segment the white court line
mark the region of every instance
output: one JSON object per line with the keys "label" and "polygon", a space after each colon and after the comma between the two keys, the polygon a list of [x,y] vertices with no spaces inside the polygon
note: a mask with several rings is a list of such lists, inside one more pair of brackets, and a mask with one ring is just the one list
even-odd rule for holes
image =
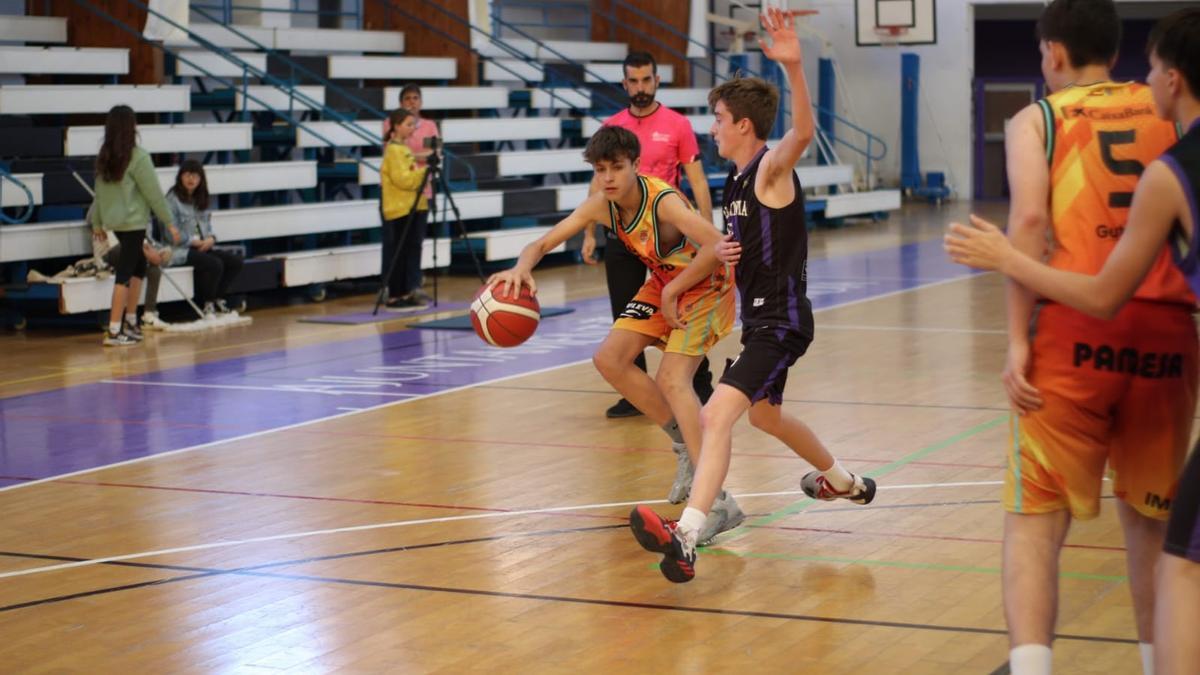
{"label": "white court line", "polygon": [[[281,540],[290,540],[327,535],[462,521],[492,519],[642,505],[647,504],[664,504],[667,500],[643,500],[641,501],[618,502],[475,514],[389,522],[272,535],[236,540],[230,540],[71,562],[0,573],[0,578],[9,578],[115,562],[204,550],[208,550]],[[910,490],[952,487],[1001,485],[1004,481],[974,481],[970,482],[933,483],[885,486],[891,490]],[[733,495],[740,499],[773,496],[789,496],[804,495],[801,490],[763,493],[748,493]]]}
{"label": "white court line", "polygon": [[305,389],[305,385],[296,384],[288,385],[279,385],[274,387],[246,385],[222,385],[212,384],[117,380],[105,379],[98,382],[106,384],[195,388],[267,391],[277,393],[305,393],[329,395],[365,395],[398,398],[411,398],[425,396],[421,394],[405,394],[370,391],[347,391],[339,390],[327,391],[316,389]]}
{"label": "white court line", "polygon": [[[590,358],[536,370],[469,384],[422,396],[418,399],[405,399],[383,403],[358,410],[304,421],[290,425],[268,429],[179,449],[70,472],[32,481],[0,487],[0,493],[102,470],[119,467],[207,448],[223,444],[247,440],[271,433],[289,430],[365,412],[377,410],[390,406],[400,405],[415,400],[422,400],[471,388],[556,370],[591,362]],[[915,291],[973,278],[974,274],[947,279],[837,304],[814,310],[814,314],[852,306]]]}
{"label": "white court line", "polygon": [[817,330],[853,330],[864,331],[897,332],[939,333],[960,334],[973,334],[1006,335],[1008,331],[1002,330],[976,329],[948,328],[923,327],[885,326],[855,325],[824,324],[817,324]]}

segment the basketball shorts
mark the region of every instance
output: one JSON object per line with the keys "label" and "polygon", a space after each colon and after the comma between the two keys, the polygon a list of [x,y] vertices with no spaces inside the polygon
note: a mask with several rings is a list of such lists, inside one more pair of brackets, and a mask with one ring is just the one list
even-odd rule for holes
{"label": "basketball shorts", "polygon": [[811,343],[812,338],[794,330],[766,326],[744,329],[742,336],[742,352],[728,364],[719,382],[736,388],[748,397],[752,405],[765,398],[773,405],[781,405],[789,368],[804,354]]}
{"label": "basketball shorts", "polygon": [[731,282],[721,289],[702,283],[683,293],[678,300],[678,316],[686,325],[682,330],[669,327],[660,310],[663,284],[652,274],[613,324],[613,329],[622,329],[657,338],[657,346],[666,352],[692,356],[704,355],[722,338],[732,330],[736,304]]}
{"label": "basketball shorts", "polygon": [[1172,502],[1166,542],[1164,548],[1166,553],[1185,558],[1194,562],[1200,563],[1200,451],[1193,449],[1190,459],[1179,480],[1177,496]]}
{"label": "basketball shorts", "polygon": [[1190,307],[1174,304],[1132,301],[1111,321],[1098,320],[1056,303],[1043,304],[1032,326],[1030,384],[1040,391],[1044,407],[1023,416],[1012,414],[1004,503],[1009,512],[1035,514],[1068,509],[1075,519],[1096,517],[1106,462],[1112,475],[1114,494],[1145,516],[1166,520],[1179,471],[1187,452],[1197,394],[1197,333]]}

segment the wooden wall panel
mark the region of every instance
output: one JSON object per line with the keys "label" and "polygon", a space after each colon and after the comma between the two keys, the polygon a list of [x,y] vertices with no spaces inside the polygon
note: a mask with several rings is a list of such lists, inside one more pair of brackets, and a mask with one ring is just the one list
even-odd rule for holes
{"label": "wooden wall panel", "polygon": [[[664,49],[660,44],[665,44],[678,53],[686,53],[686,39],[667,30],[657,23],[637,13],[619,6],[612,0],[593,0],[592,21],[592,39],[598,41],[627,42],[631,51],[649,51],[659,64],[671,64],[674,68],[674,82],[671,87],[688,87],[690,80],[690,68],[687,60]],[[634,4],[644,12],[665,22],[683,35],[687,35],[689,4],[681,0],[634,0]],[[645,36],[647,34],[657,37],[658,43],[650,43]]]}
{"label": "wooden wall panel", "polygon": [[[137,37],[71,0],[26,0],[26,11],[28,15],[66,17],[68,21],[68,42],[73,47],[96,47],[125,48],[130,50],[130,73],[120,78],[121,83],[132,84],[161,84],[163,80],[163,59],[161,50],[142,41]],[[110,15],[139,31],[144,27],[147,15],[146,11],[130,3],[118,0],[98,4]]]}
{"label": "wooden wall panel", "polygon": [[[425,0],[365,0],[363,8],[363,29],[384,30],[393,29],[403,31],[405,35],[405,54],[413,56],[442,57],[454,57],[458,61],[456,85],[468,86],[478,84],[477,56],[467,47],[451,41],[442,34],[410,19],[389,8],[391,2],[408,13],[452,36],[464,45],[470,45],[470,30],[465,24],[454,20]],[[438,5],[464,20],[468,17],[468,0],[437,0]]]}

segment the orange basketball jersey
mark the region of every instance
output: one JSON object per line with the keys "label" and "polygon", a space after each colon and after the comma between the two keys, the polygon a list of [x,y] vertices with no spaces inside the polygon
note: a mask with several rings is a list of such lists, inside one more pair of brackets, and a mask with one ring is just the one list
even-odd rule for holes
{"label": "orange basketball jersey", "polygon": [[[639,210],[630,223],[624,221],[615,202],[610,202],[610,221],[609,226],[628,249],[640,258],[660,284],[665,285],[685,269],[697,255],[699,246],[685,237],[669,250],[663,250],[659,236],[657,210],[660,200],[672,194],[678,194],[674,188],[664,181],[653,176],[639,175],[638,180],[641,198]],[[705,283],[715,290],[724,291],[731,287],[732,280],[726,265],[720,265]]]}
{"label": "orange basketball jersey", "polygon": [[[1175,124],[1158,118],[1149,87],[1136,83],[1103,82],[1091,85],[1071,86],[1038,101],[1045,122],[1047,158],[1050,164],[1051,194],[1050,203],[1055,243],[1049,261],[1051,267],[1093,275],[1098,273],[1124,231],[1135,186],[1143,169],[1179,139]],[[1172,263],[1168,247],[1164,247],[1151,270],[1133,296],[1137,299],[1195,304],[1195,299],[1182,275]]]}

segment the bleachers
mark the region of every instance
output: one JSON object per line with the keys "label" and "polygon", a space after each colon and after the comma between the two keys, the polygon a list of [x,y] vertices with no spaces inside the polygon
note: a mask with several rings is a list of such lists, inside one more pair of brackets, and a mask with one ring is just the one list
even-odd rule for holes
{"label": "bleachers", "polygon": [[[248,123],[183,124],[138,125],[139,145],[151,153],[202,152],[217,150],[247,150],[253,147],[252,125]],[[67,128],[64,155],[74,157],[96,155],[103,141],[104,126],[73,126]]]}
{"label": "bleachers", "polygon": [[330,55],[327,62],[327,76],[331,79],[366,79],[413,80],[451,80],[457,77],[457,62],[454,58],[431,57],[392,57],[370,56]]}
{"label": "bleachers", "polygon": [[[403,53],[405,45],[403,33],[396,31],[382,31],[338,29],[291,28],[236,25],[230,26],[245,37],[239,36],[224,26],[216,24],[194,23],[188,27],[192,33],[217,46],[229,49],[257,50],[255,42],[267,48],[281,50],[317,50],[323,52],[354,52]],[[168,46],[196,46],[185,34],[168,39]]]}
{"label": "bleachers", "polygon": [[67,20],[62,17],[47,17],[0,15],[0,43],[66,44],[67,40]]}
{"label": "bleachers", "polygon": [[123,75],[129,72],[128,49],[0,46],[0,74],[65,74],[88,75]]}
{"label": "bleachers", "polygon": [[[509,106],[509,90],[504,87],[483,87],[429,86],[422,89],[422,110],[427,111],[504,109]],[[402,86],[390,86],[383,89],[383,107],[390,110],[397,107]]]}
{"label": "bleachers", "polygon": [[169,112],[182,112],[190,110],[190,92],[188,87],[179,85],[7,85],[0,88],[0,114],[24,115],[33,114],[107,113],[113,106],[122,104],[131,106],[140,113]]}

